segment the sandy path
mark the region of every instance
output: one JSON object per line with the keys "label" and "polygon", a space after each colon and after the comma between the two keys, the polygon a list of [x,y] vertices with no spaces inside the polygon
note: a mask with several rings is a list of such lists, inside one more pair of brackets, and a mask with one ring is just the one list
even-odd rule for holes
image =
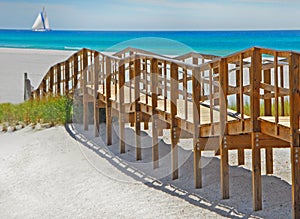
{"label": "sandy path", "polygon": [[[107,162],[107,160],[96,155],[91,150],[87,150],[70,137],[63,127],[57,127],[46,130],[36,131],[29,128],[13,133],[0,134],[0,152],[1,156],[0,163],[0,212],[1,218],[159,218],[163,217],[172,218],[214,218],[221,216],[206,209],[202,209],[183,200],[147,186],[122,173]],[[112,178],[107,177],[99,172],[86,160],[85,155],[97,162],[97,166],[101,166],[105,171],[109,171]],[[80,151],[84,149],[84,154]]]}

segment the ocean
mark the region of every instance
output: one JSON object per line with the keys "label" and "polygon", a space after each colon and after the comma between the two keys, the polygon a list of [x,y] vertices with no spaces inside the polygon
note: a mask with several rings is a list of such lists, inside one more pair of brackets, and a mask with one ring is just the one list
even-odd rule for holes
{"label": "ocean", "polygon": [[30,30],[0,30],[0,47],[9,48],[53,49],[58,50],[78,50],[84,47],[100,51],[107,51],[112,52],[121,50],[129,46],[147,50],[161,54],[172,55],[182,54],[192,51],[202,53],[217,55],[226,55],[255,46],[263,47],[281,50],[291,50],[300,52],[300,30],[286,30],[282,31],[278,30],[270,31],[71,31],[55,30],[47,32],[34,32]]}

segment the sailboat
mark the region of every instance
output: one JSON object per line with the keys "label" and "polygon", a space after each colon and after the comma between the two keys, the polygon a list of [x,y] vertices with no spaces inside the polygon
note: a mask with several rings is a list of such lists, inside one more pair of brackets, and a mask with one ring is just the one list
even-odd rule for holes
{"label": "sailboat", "polygon": [[48,31],[52,30],[50,28],[48,17],[47,17],[45,9],[43,7],[43,11],[39,13],[32,27],[32,30],[35,31]]}

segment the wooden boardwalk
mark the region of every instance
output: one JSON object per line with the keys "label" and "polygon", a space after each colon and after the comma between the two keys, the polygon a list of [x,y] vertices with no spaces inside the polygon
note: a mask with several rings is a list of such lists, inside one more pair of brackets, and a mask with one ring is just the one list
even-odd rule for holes
{"label": "wooden boardwalk", "polygon": [[220,57],[204,54],[192,53],[172,58],[133,48],[128,48],[112,55],[95,51],[84,49],[76,53],[67,60],[51,67],[36,90],[32,92],[32,98],[42,98],[48,95],[71,95],[78,94],[82,99],[84,128],[88,130],[88,105],[93,105],[93,112],[95,136],[99,136],[99,108],[105,108],[106,116],[106,137],[107,145],[112,145],[112,117],[118,117],[120,139],[119,143],[120,153],[125,153],[125,123],[130,123],[135,129],[136,160],[142,159],[140,130],[143,122],[145,130],[152,124],[152,152],[153,168],[159,168],[158,136],[162,135],[162,129],[169,129],[171,137],[171,155],[172,179],[176,179],[180,176],[178,170],[178,149],[177,144],[181,138],[193,138],[194,170],[194,180],[195,188],[202,188],[201,152],[205,150],[214,150],[216,155],[220,155],[220,165],[221,195],[224,200],[230,197],[229,180],[228,150],[238,150],[238,165],[244,165],[244,149],[252,149],[252,170],[253,210],[262,210],[261,153],[261,149],[265,148],[267,174],[273,174],[273,148],[291,148],[292,180],[292,208],[294,218],[300,218],[300,168],[299,163],[300,143],[299,139],[300,91],[300,54],[288,51],[279,51],[255,47],[224,57]]}

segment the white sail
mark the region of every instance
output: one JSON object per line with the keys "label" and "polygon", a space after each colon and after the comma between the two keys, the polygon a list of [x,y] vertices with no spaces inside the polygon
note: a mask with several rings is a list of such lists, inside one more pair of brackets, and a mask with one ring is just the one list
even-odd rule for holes
{"label": "white sail", "polygon": [[44,19],[45,23],[44,21],[45,25],[45,29],[50,30],[50,27],[48,17],[45,15]]}
{"label": "white sail", "polygon": [[32,27],[33,30],[39,29],[43,29],[43,23],[41,13],[39,13]]}
{"label": "white sail", "polygon": [[32,27],[32,30],[35,31],[45,31],[50,30],[50,27],[48,18],[44,9],[43,7],[43,11],[39,13]]}

